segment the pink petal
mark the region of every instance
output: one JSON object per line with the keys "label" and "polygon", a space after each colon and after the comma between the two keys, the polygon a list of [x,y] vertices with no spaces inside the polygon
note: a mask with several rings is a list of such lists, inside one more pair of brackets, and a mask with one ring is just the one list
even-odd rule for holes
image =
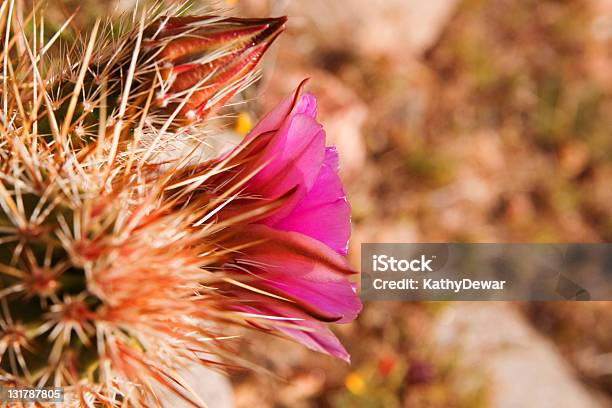
{"label": "pink petal", "polygon": [[[278,327],[279,330],[292,337],[312,350],[328,354],[341,359],[350,364],[350,356],[346,350],[337,338],[324,324],[310,320],[305,320],[296,325],[296,329],[284,326]],[[309,331],[300,330],[299,326],[313,330]]]}
{"label": "pink petal", "polygon": [[[245,142],[261,134],[271,131],[279,129],[285,120],[301,100],[300,95],[307,81],[304,79],[292,94],[287,97],[271,111],[262,118],[245,139]],[[305,113],[308,111],[301,107],[301,113]],[[314,111],[316,113],[316,105]]]}
{"label": "pink petal", "polygon": [[350,356],[344,347],[332,332],[321,323],[312,321],[305,321],[300,325],[314,331],[305,331],[298,328],[294,329],[284,326],[278,327],[279,330],[290,336],[312,350],[327,354],[341,359],[350,364]]}
{"label": "pink petal", "polygon": [[[350,283],[345,279],[339,279],[327,270],[320,267],[307,271],[301,270],[299,265],[294,264],[285,266],[286,272],[272,272],[268,270],[259,276],[264,280],[259,286],[295,301],[304,310],[313,314],[322,320],[338,323],[345,323],[354,319],[360,311],[361,306]],[[283,260],[279,257],[275,259],[266,258],[268,261]]]}
{"label": "pink petal", "polygon": [[317,113],[317,104],[315,96],[309,92],[303,94],[294,109],[294,114],[303,114],[309,116],[314,119]]}
{"label": "pink petal", "polygon": [[[290,300],[307,313],[321,320],[343,323],[353,320],[361,309],[361,303],[347,277],[352,271],[346,259],[322,243],[299,233],[278,231],[262,225],[258,226],[253,225],[238,236],[245,242],[261,242],[261,245],[253,245],[241,251],[241,255],[236,257],[235,264],[240,267],[237,272],[243,282]],[[245,276],[244,268],[248,269],[253,274]],[[239,243],[229,242],[234,245]],[[233,272],[228,268],[228,273]]]}
{"label": "pink petal", "polygon": [[314,321],[307,315],[283,304],[256,301],[252,303],[236,305],[235,309],[245,312],[259,314],[266,316],[285,318],[281,320],[282,324],[275,324],[276,321],[271,319],[262,324],[262,320],[257,320],[257,325],[264,325],[284,333],[298,342],[315,351],[330,355],[341,359],[350,364],[350,356],[335,335],[322,323]]}
{"label": "pink petal", "polygon": [[265,198],[274,198],[283,194],[297,186],[298,188],[293,199],[286,203],[284,213],[280,212],[272,218],[278,221],[291,210],[306,194],[313,186],[319,173],[324,157],[325,134],[320,124],[307,115],[299,114],[290,119],[278,132],[256,163],[254,167],[265,166],[247,183],[247,191]]}
{"label": "pink petal", "polygon": [[338,167],[338,154],[334,147],[326,149],[324,162],[313,187],[289,214],[283,219],[273,223],[263,221],[268,225],[281,230],[298,232],[316,239],[326,244],[341,254],[346,254],[351,230],[350,225],[350,207],[345,195],[343,187],[337,173]]}

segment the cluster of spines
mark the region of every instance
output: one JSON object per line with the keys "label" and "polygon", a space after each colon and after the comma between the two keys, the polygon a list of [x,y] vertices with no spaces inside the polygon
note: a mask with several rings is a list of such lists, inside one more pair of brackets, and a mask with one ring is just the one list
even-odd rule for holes
{"label": "cluster of spines", "polygon": [[[135,19],[135,26],[112,39],[102,33],[114,30],[97,21],[89,36],[71,50],[52,57],[61,44],[59,32],[46,39],[38,6],[23,22],[15,16],[13,0],[0,5],[0,27],[3,31],[2,68],[2,108],[0,126],[0,381],[19,384],[67,386],[81,405],[118,404],[127,400],[143,406],[155,399],[152,383],[167,387],[197,405],[180,376],[169,377],[167,371],[188,361],[216,364],[209,355],[224,355],[226,337],[213,328],[214,322],[239,320],[221,306],[224,298],[213,289],[223,276],[208,269],[235,249],[218,247],[215,240],[227,224],[209,222],[217,208],[238,193],[239,185],[220,196],[191,200],[189,195],[211,175],[224,171],[223,164],[178,179],[176,171],[189,160],[188,156],[170,163],[160,162],[159,150],[202,125],[202,120],[253,80],[252,68],[278,32],[282,21],[260,20],[247,22],[251,30],[238,31],[241,23],[238,19],[165,17],[147,13]],[[208,28],[218,35],[220,43],[203,45],[201,32]],[[195,67],[202,78],[194,82],[185,73]],[[228,362],[237,358],[228,352]]]}

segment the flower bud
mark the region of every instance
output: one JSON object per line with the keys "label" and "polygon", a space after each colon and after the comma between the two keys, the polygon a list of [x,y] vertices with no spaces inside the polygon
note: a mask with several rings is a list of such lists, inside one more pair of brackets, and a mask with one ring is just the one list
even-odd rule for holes
{"label": "flower bud", "polygon": [[157,53],[156,59],[161,62],[161,90],[157,96],[157,103],[162,107],[171,111],[178,109],[180,117],[185,118],[190,122],[204,119],[221,107],[234,95],[245,87],[251,79],[250,75],[266,50],[283,30],[287,17],[250,19],[240,18],[222,18],[213,16],[181,17],[161,18],[146,30],[147,40],[144,44],[155,49],[162,45],[161,51]]}

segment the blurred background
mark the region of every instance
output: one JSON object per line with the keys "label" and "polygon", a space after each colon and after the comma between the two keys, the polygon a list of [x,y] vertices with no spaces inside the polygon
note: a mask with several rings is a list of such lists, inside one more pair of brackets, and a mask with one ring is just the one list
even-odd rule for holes
{"label": "blurred background", "polygon": [[[338,145],[342,166],[341,173],[354,212],[350,259],[357,268],[361,242],[611,242],[612,234],[612,0],[388,0],[296,1],[237,0],[218,2],[236,15],[259,16],[288,14],[288,28],[262,65],[262,80],[246,96],[255,101],[242,106],[241,126],[259,117],[309,76],[308,88],[319,100],[319,119],[326,128],[329,142]],[[237,407],[603,407],[612,406],[612,303],[602,302],[494,303],[367,303],[358,321],[335,329],[353,358],[350,366],[283,340],[252,337],[244,347],[250,359],[276,375],[246,371],[231,374]],[[100,15],[118,6],[112,1],[63,1],[62,7],[48,12],[62,15],[80,5],[86,13],[77,23],[88,24],[87,15]],[[118,8],[128,8],[132,1],[120,0]]]}

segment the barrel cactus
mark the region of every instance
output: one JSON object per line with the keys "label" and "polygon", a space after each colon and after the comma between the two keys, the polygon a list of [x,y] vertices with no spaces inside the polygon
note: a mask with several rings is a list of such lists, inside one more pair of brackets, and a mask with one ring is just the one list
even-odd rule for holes
{"label": "barrel cactus", "polygon": [[[81,406],[159,405],[160,387],[197,406],[204,405],[177,372],[194,364],[221,366],[243,365],[232,339],[250,328],[290,337],[311,348],[348,360],[348,354],[325,324],[349,322],[357,315],[361,306],[348,277],[353,272],[344,257],[350,230],[349,209],[337,172],[337,152],[325,144],[325,133],[316,120],[315,97],[301,93],[301,87],[265,117],[237,147],[216,155],[202,155],[202,147],[216,130],[209,120],[255,79],[254,67],[283,28],[286,18],[245,19],[215,15],[181,16],[179,8],[133,14],[119,29],[110,22],[97,22],[89,33],[66,44],[59,34],[45,34],[35,9],[24,21],[16,16],[13,0],[1,3],[0,28],[3,32],[0,128],[0,382],[20,386],[60,386],[66,389],[66,400]],[[176,148],[183,140],[188,149]]]}

